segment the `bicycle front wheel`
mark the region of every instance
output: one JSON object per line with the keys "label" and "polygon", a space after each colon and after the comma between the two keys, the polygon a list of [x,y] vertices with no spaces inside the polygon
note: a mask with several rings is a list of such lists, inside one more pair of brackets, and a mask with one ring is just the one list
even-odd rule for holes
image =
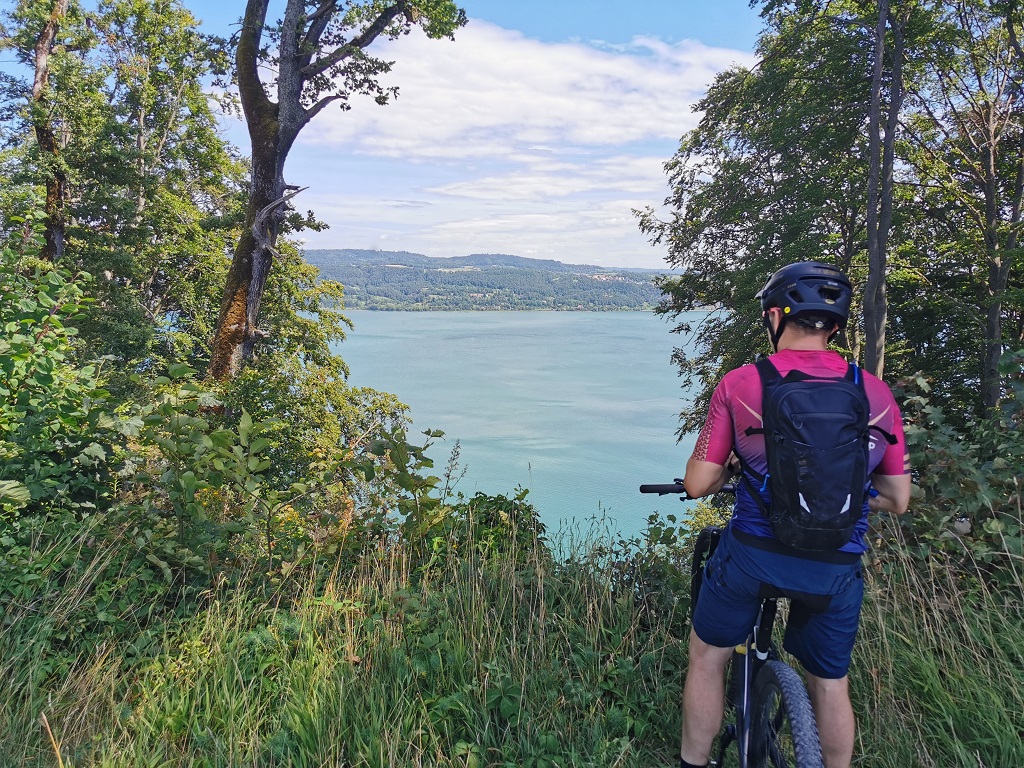
{"label": "bicycle front wheel", "polygon": [[810,701],[802,680],[796,671],[781,661],[768,661],[757,674],[752,697],[752,725],[750,751],[750,765],[757,767],[768,766],[775,768],[822,768],[823,764],[818,733]]}

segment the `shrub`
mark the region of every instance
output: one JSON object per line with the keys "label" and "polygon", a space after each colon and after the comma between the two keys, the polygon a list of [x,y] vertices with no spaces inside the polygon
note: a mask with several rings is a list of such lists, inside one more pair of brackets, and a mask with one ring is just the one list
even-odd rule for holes
{"label": "shrub", "polygon": [[76,343],[76,330],[69,323],[77,318],[85,304],[80,284],[91,279],[85,273],[73,274],[7,247],[0,249],[0,381],[0,528],[14,524],[20,515],[46,514],[63,508],[84,514],[109,503],[113,489],[113,473],[122,447],[112,403],[99,383],[101,360],[79,367],[71,362]]}
{"label": "shrub", "polygon": [[900,519],[899,540],[921,563],[931,558],[964,563],[964,574],[979,575],[994,585],[1017,583],[1024,552],[1022,534],[1022,497],[1024,478],[1024,433],[1018,428],[1024,416],[1022,390],[1024,351],[1003,356],[1002,368],[1011,386],[997,413],[968,424],[966,429],[955,428],[940,408],[928,401],[929,383],[918,377],[901,382],[899,393],[903,397],[907,440],[917,488],[912,513]]}

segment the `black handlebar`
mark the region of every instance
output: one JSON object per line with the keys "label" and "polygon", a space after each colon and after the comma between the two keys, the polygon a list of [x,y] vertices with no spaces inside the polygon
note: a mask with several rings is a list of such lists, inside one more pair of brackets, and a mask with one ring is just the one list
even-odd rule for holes
{"label": "black handlebar", "polygon": [[676,478],[672,483],[660,484],[644,484],[640,485],[640,493],[655,493],[659,495],[676,494],[681,494],[689,498],[684,488],[682,479]]}
{"label": "black handlebar", "polygon": [[[644,484],[640,485],[639,489],[641,493],[654,493],[660,495],[679,494],[682,500],[695,500],[695,498],[689,495],[685,489],[681,478],[675,478],[672,483],[658,484]],[[719,492],[722,493],[735,493],[735,485],[730,483],[723,486]]]}

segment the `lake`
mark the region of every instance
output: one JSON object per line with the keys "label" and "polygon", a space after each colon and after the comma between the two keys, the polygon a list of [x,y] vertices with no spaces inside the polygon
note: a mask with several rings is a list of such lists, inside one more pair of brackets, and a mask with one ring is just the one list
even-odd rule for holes
{"label": "lake", "polygon": [[467,473],[455,488],[468,497],[477,491],[508,495],[522,485],[551,531],[566,522],[605,518],[612,529],[631,535],[642,529],[651,512],[672,513],[681,508],[676,498],[639,495],[638,486],[645,482],[667,482],[682,475],[694,438],[677,443],[675,433],[685,394],[669,357],[683,338],[671,333],[669,322],[648,312],[394,312],[346,311],[356,327],[336,349],[351,368],[350,384],[392,392],[411,408],[414,439],[424,429],[441,429],[446,435],[428,451],[440,475],[457,439],[461,448],[460,463]]}

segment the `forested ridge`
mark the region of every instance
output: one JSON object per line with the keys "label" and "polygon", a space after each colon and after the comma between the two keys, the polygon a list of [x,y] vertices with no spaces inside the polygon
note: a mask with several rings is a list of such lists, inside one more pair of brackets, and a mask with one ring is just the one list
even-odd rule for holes
{"label": "forested ridge", "polygon": [[317,267],[322,277],[336,281],[344,287],[345,306],[352,309],[417,310],[652,310],[660,303],[661,292],[653,283],[658,270],[616,269],[496,254],[475,254],[463,257],[430,257],[402,252],[318,249],[305,251],[306,261]]}
{"label": "forested ridge", "polygon": [[[695,531],[723,510],[703,503],[684,520],[658,515],[635,537],[583,529],[548,531],[524,488],[510,496],[461,494],[458,444],[438,458],[440,431],[410,434],[408,409],[391,394],[349,385],[342,343],[359,289],[332,271],[339,261],[300,251],[301,231],[322,226],[314,212],[300,212],[286,172],[289,149],[317,114],[365,98],[385,107],[398,91],[382,85],[391,41],[411,33],[454,46],[467,14],[450,0],[239,2],[240,25],[209,36],[176,0],[16,0],[2,9],[0,97],[0,720],[0,766],[648,766],[676,764],[689,606],[689,556]],[[1024,284],[1022,274],[1024,8],[1009,0],[765,0],[755,67],[731,67],[710,83],[696,124],[666,163],[669,198],[637,213],[640,229],[667,252],[658,311],[671,316],[712,306],[691,329],[697,354],[676,353],[682,385],[695,387],[679,428],[692,431],[720,374],[766,349],[755,293],[781,263],[818,258],[848,270],[856,286],[855,315],[836,347],[891,382],[904,411],[915,491],[908,516],[872,518],[864,573],[867,596],[849,684],[858,716],[857,765],[998,767],[1019,765],[1024,731],[1024,498]],[[475,254],[445,274],[576,280],[578,267]],[[424,264],[387,267],[396,255],[341,250],[367,273],[420,275]],[[219,130],[222,109],[244,117],[250,146],[232,147]],[[598,283],[654,276],[586,269]]]}

